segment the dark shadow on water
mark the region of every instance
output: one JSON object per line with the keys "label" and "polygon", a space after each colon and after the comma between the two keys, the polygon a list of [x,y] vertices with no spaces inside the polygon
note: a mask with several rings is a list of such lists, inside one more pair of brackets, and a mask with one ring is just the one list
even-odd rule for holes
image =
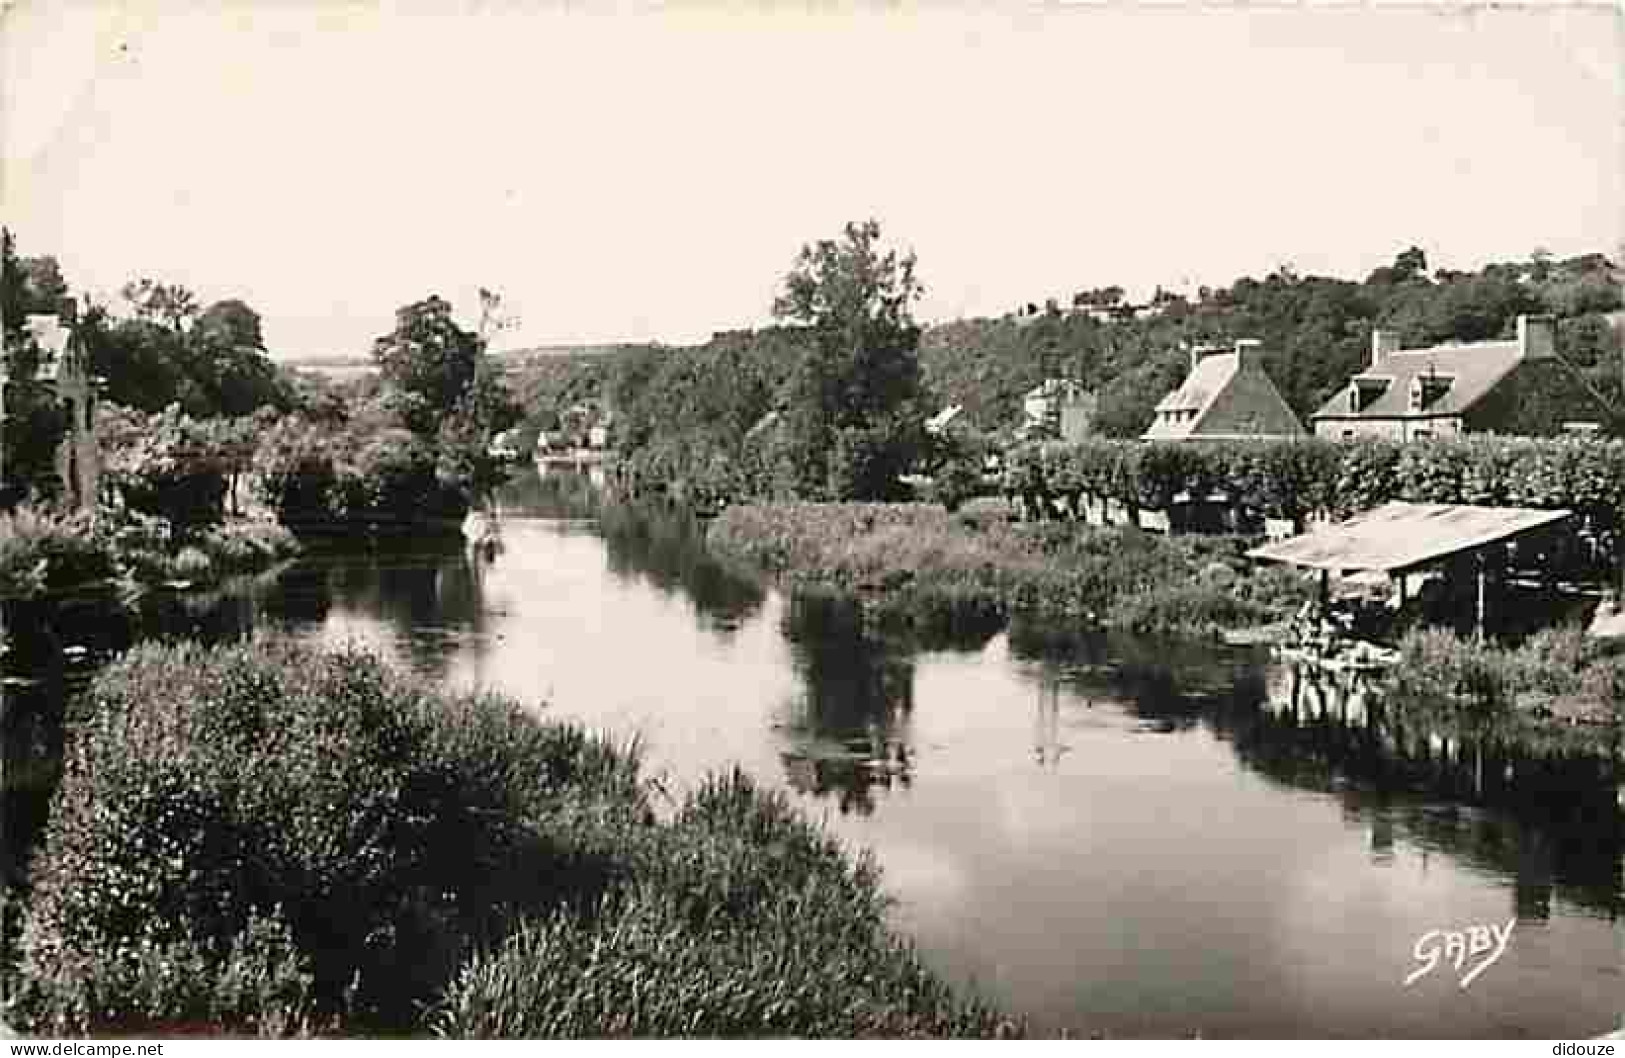
{"label": "dark shadow on water", "polygon": [[791,598],[781,625],[804,691],[789,703],[782,733],[790,746],[780,753],[791,786],[804,794],[833,798],[842,812],[872,813],[880,792],[909,786],[914,773],[909,720],[914,708],[914,649],[866,634],[860,608],[850,600],[814,595]]}
{"label": "dark shadow on water", "polygon": [[705,522],[682,513],[625,504],[603,506],[597,522],[606,547],[609,572],[620,580],[646,582],[664,594],[686,598],[703,627],[728,636],[760,610],[767,592],[753,580],[731,570],[710,555],[704,543]]}
{"label": "dark shadow on water", "polygon": [[594,483],[590,475],[566,468],[554,469],[541,473],[532,467],[521,465],[514,468],[508,481],[495,493],[495,504],[502,513],[535,518],[563,520],[595,519],[609,500],[603,488]]}
{"label": "dark shadow on water", "polygon": [[[404,546],[336,560],[318,557],[289,571],[283,585],[292,586],[298,597],[291,605],[296,616],[322,614],[322,620],[360,618],[383,625],[413,670],[431,679],[443,677],[452,659],[462,653],[476,658],[488,648],[484,641],[487,623],[478,568],[486,560],[459,541]],[[284,613],[290,607],[288,590],[278,585]]]}
{"label": "dark shadow on water", "polygon": [[1368,678],[1275,664],[1257,650],[1116,636],[1069,635],[1017,625],[1011,628],[1011,653],[1030,662],[1034,681],[1122,702],[1152,730],[1174,732],[1203,728],[1230,746],[1243,766],[1285,788],[1323,793],[1338,798],[1348,827],[1368,830],[1373,864],[1392,863],[1397,845],[1444,855],[1512,882],[1508,913],[1531,919],[1548,918],[1554,897],[1615,921],[1625,909],[1625,821],[1618,750],[1582,733],[1542,744],[1511,736],[1502,724],[1448,724],[1415,703],[1387,701]]}
{"label": "dark shadow on water", "polygon": [[1446,727],[1402,703],[1384,701],[1363,680],[1293,667],[1280,667],[1263,701],[1214,710],[1212,724],[1246,766],[1283,785],[1333,794],[1341,800],[1347,822],[1371,829],[1373,862],[1381,863],[1397,839],[1425,852],[1439,852],[1514,881],[1510,912],[1529,919],[1549,918],[1552,900],[1558,896],[1591,913],[1617,920],[1625,906],[1625,885],[1621,872],[1625,832],[1619,801],[1622,776],[1616,753],[1585,745],[1535,747],[1508,739],[1489,723],[1476,730]]}

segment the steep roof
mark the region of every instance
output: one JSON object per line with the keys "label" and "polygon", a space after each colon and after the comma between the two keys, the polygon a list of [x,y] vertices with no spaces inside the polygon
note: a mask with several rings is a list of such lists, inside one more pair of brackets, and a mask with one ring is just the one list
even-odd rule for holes
{"label": "steep roof", "polygon": [[1306,432],[1251,350],[1205,355],[1198,360],[1184,382],[1158,402],[1154,422],[1142,436],[1145,440],[1174,440],[1199,437],[1216,439],[1237,437],[1298,436]]}
{"label": "steep roof", "polygon": [[1239,366],[1237,353],[1207,355],[1200,359],[1181,385],[1168,393],[1156,406],[1157,411],[1195,411],[1199,413],[1205,409],[1234,375]]}
{"label": "steep roof", "polygon": [[[1357,413],[1350,408],[1348,387],[1340,390],[1323,404],[1310,418],[1405,418],[1459,415],[1471,408],[1517,367],[1523,354],[1516,340],[1458,344],[1451,344],[1392,352],[1380,358],[1375,365],[1352,377],[1350,385],[1364,381],[1374,389],[1381,384],[1381,391]],[[1410,393],[1413,379],[1434,376],[1450,382],[1440,395],[1415,412],[1410,409]]]}

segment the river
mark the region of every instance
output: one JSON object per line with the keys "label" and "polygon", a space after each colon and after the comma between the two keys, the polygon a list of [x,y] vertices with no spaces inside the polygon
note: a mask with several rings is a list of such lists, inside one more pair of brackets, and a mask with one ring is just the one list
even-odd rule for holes
{"label": "river", "polygon": [[[835,602],[791,601],[711,562],[692,524],[610,510],[585,518],[548,482],[528,477],[503,493],[501,552],[308,558],[250,592],[148,608],[148,630],[224,638],[271,625],[323,643],[361,641],[430,678],[512,693],[544,713],[641,740],[650,770],[673,795],[708,771],[736,764],[788,792],[854,846],[873,849],[896,903],[895,920],[940,972],[1028,1018],[1037,1031],[1123,1036],[1578,1037],[1609,1031],[1625,1006],[1621,821],[1617,765],[1585,756],[1537,759],[1404,728],[1365,698],[1270,665],[1257,651],[1067,635],[1054,628],[963,629],[949,642],[875,641]],[[1463,989],[1459,980],[1486,952],[1404,983],[1432,944],[1427,933],[1516,921],[1503,955]]]}

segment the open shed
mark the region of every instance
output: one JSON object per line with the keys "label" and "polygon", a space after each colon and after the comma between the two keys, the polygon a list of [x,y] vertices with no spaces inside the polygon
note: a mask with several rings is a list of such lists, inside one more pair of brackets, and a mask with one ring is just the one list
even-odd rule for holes
{"label": "open shed", "polygon": [[1374,571],[1394,577],[1469,555],[1476,560],[1477,592],[1476,628],[1483,634],[1485,613],[1485,580],[1492,553],[1503,554],[1505,545],[1534,532],[1549,529],[1570,518],[1572,511],[1562,510],[1392,502],[1333,525],[1251,550],[1248,557],[1322,570],[1323,597],[1329,574]]}

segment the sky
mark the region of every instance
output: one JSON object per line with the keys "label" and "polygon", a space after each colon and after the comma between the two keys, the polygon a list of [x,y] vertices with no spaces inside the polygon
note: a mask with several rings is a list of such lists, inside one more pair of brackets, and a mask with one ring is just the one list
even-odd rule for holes
{"label": "sky", "polygon": [[109,298],[136,275],[184,283],[207,301],[240,296],[259,312],[274,356],[364,355],[400,306],[438,292],[472,325],[480,286],[499,291],[518,325],[499,346],[653,339],[677,344],[769,321],[774,293],[802,243],[837,235],[846,221],[875,217],[889,240],[918,254],[922,320],[1001,314],[1021,304],[1116,282],[1133,293],[1221,285],[1280,267],[1358,279],[1415,243],[1436,267],[1472,268],[1532,252],[1618,254],[1625,236],[1625,34],[1614,6],[1205,6],[1192,2],[1085,5],[968,2],[853,4],[442,2],[0,0],[0,212],[25,255],[56,254],[73,289]]}

